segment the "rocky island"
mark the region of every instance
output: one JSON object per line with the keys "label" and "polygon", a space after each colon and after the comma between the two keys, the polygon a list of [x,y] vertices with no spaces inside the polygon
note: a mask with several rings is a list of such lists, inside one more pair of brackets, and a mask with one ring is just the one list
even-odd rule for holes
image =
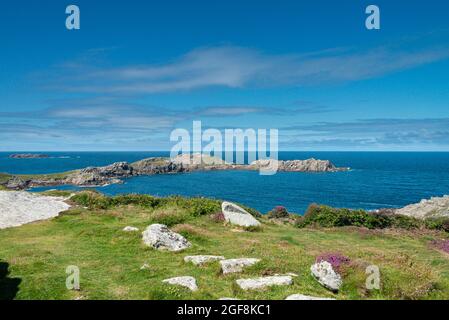
{"label": "rocky island", "polygon": [[181,155],[173,159],[169,158],[157,157],[145,159],[133,163],[123,162],[118,162],[107,166],[99,167],[90,167],[69,172],[54,174],[30,175],[20,175],[0,174],[0,185],[7,189],[18,190],[27,189],[31,187],[66,185],[87,186],[91,187],[117,183],[121,183],[126,178],[147,175],[180,173],[198,171],[225,170],[262,170],[268,168],[275,168],[279,171],[288,172],[331,172],[346,171],[350,168],[339,168],[327,160],[308,159],[304,160],[257,160],[248,165],[225,163],[227,162],[217,158],[195,154],[193,155]]}
{"label": "rocky island", "polygon": [[9,158],[14,159],[40,159],[49,158],[49,155],[45,154],[36,154],[26,153],[22,153],[20,154],[13,154],[9,155]]}

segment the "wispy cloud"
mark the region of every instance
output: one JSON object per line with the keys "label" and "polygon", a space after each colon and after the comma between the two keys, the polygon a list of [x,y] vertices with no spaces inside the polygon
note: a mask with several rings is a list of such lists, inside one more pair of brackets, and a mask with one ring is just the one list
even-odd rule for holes
{"label": "wispy cloud", "polygon": [[61,80],[61,78],[54,79],[53,86],[62,87],[67,91],[96,93],[147,94],[191,90],[214,86],[237,88],[256,86],[266,87],[283,85],[298,86],[307,86],[328,83],[355,81],[377,77],[449,58],[449,48],[445,47],[403,50],[387,46],[368,49],[364,51],[352,49],[325,50],[320,52],[281,54],[267,54],[255,49],[231,46],[221,46],[217,47],[207,47],[195,49],[171,62],[157,65],[132,65],[116,68],[101,68],[85,64],[70,67],[70,78]]}

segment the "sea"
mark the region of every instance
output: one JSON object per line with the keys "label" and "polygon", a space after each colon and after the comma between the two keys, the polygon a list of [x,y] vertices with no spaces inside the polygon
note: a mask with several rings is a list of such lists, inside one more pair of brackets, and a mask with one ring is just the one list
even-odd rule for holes
{"label": "sea", "polygon": [[[116,184],[96,188],[101,192],[107,195],[135,193],[159,196],[175,195],[208,197],[223,200],[238,202],[254,208],[264,213],[276,206],[283,206],[293,213],[302,214],[311,203],[317,203],[337,207],[372,210],[382,208],[395,208],[418,202],[422,199],[449,194],[449,152],[279,152],[279,159],[284,160],[315,158],[332,161],[336,166],[351,167],[351,171],[326,173],[281,172],[270,176],[259,175],[258,171],[212,171],[162,175],[144,176],[126,179],[123,184]],[[102,166],[121,161],[131,162],[150,157],[169,156],[168,152],[43,152],[51,158],[37,159],[10,159],[9,155],[15,152],[1,152],[0,157],[0,172],[20,174],[54,173],[94,166]],[[77,190],[82,188],[71,186],[36,188],[31,191],[41,191],[50,189]]]}

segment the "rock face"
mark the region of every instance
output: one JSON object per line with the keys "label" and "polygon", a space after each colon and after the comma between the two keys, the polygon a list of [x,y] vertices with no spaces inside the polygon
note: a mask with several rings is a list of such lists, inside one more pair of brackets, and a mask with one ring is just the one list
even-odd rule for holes
{"label": "rock face", "polygon": [[331,298],[318,297],[310,296],[299,294],[294,294],[289,296],[284,300],[336,300]]}
{"label": "rock face", "polygon": [[252,162],[250,166],[254,169],[258,169],[265,168],[269,170],[277,169],[278,171],[295,172],[329,172],[346,171],[350,168],[338,168],[329,161],[327,160],[319,160],[312,158],[305,160],[277,160],[271,159],[259,160]]}
{"label": "rock face", "polygon": [[190,276],[183,276],[181,277],[176,277],[168,279],[163,280],[163,283],[167,283],[173,285],[177,285],[185,287],[191,290],[191,291],[195,291],[198,290],[198,289],[195,278],[194,278]]}
{"label": "rock face", "polygon": [[223,274],[235,273],[242,272],[245,267],[251,266],[261,261],[259,260],[261,259],[249,258],[242,258],[238,259],[234,259],[222,260],[220,261],[221,269]]}
{"label": "rock face", "polygon": [[126,162],[119,162],[103,167],[89,167],[75,172],[71,174],[65,179],[65,183],[69,184],[85,186],[95,186],[116,183],[120,182],[119,178],[125,178],[129,177],[133,175],[133,168]]}
{"label": "rock face", "polygon": [[66,203],[65,203],[63,198],[43,196],[21,191],[0,191],[0,229],[19,226],[28,223],[41,220],[49,219],[58,216],[60,212],[67,210],[71,207]]}
{"label": "rock face", "polygon": [[11,190],[23,190],[28,188],[30,184],[30,180],[24,180],[18,177],[12,177],[6,182],[5,187]]}
{"label": "rock face", "polygon": [[232,224],[245,227],[260,226],[260,222],[256,220],[253,216],[246,211],[240,207],[232,203],[228,202],[222,202],[222,212],[224,216],[226,221]]}
{"label": "rock face", "polygon": [[447,196],[441,197],[434,197],[430,199],[422,201],[416,204],[412,204],[400,209],[395,210],[394,213],[397,214],[408,216],[420,219],[431,218],[445,217],[449,217],[449,196],[445,195]]}
{"label": "rock face", "polygon": [[325,261],[321,261],[321,262],[313,264],[311,267],[311,274],[316,278],[318,282],[326,288],[336,293],[340,288],[342,284],[342,280],[340,274],[336,273],[329,262]]}
{"label": "rock face", "polygon": [[187,263],[191,262],[192,263],[199,266],[202,265],[207,264],[207,263],[216,261],[223,260],[226,258],[222,256],[204,255],[198,255],[196,256],[186,256],[183,260]]}
{"label": "rock face", "polygon": [[291,276],[269,276],[267,277],[263,277],[251,279],[242,279],[236,280],[237,285],[244,290],[252,290],[263,289],[272,286],[290,285],[294,283]]}
{"label": "rock face", "polygon": [[9,158],[18,159],[36,159],[49,158],[49,156],[45,154],[34,154],[27,153],[23,154],[13,154],[9,155]]}
{"label": "rock face", "polygon": [[143,240],[145,244],[158,250],[179,251],[189,248],[192,245],[183,236],[172,231],[167,228],[167,226],[160,224],[153,224],[148,227],[143,233]]}

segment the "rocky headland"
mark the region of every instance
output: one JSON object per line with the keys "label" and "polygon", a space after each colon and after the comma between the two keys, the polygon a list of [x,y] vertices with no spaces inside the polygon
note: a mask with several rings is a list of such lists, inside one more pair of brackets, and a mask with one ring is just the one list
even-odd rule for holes
{"label": "rocky headland", "polygon": [[49,155],[45,154],[35,154],[27,153],[23,153],[21,154],[13,154],[9,155],[9,158],[16,159],[38,159],[49,158]]}
{"label": "rocky headland", "polygon": [[227,163],[220,159],[196,154],[191,156],[187,155],[181,155],[173,159],[160,157],[144,159],[133,163],[123,162],[118,162],[107,166],[99,167],[90,167],[65,173],[55,174],[31,175],[16,175],[2,174],[0,178],[0,186],[13,190],[24,190],[32,187],[45,186],[70,185],[92,187],[118,183],[121,183],[124,179],[138,176],[160,174],[168,174],[199,171],[224,170],[263,170],[273,168],[278,171],[291,172],[329,172],[346,171],[350,168],[341,168],[337,167],[328,160],[309,159],[305,160],[257,160],[248,165],[234,164]]}

